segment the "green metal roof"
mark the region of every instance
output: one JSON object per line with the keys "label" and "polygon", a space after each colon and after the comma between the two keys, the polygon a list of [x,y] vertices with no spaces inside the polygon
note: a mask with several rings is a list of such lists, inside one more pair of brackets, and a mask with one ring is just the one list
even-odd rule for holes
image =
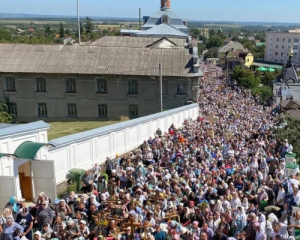
{"label": "green metal roof", "polygon": [[13,154],[1,153],[0,154],[0,158],[5,157],[10,157],[19,158],[17,156]]}
{"label": "green metal roof", "polygon": [[19,147],[15,150],[14,154],[20,159],[34,159],[37,153],[41,147],[46,146],[53,146],[52,144],[46,143],[37,143],[35,142],[27,141],[18,146]]}
{"label": "green metal roof", "polygon": [[255,66],[259,66],[258,67],[262,66],[267,68],[271,68],[269,67],[276,69],[282,69],[282,66],[280,65],[276,65],[272,64],[262,63],[255,62],[251,65]]}

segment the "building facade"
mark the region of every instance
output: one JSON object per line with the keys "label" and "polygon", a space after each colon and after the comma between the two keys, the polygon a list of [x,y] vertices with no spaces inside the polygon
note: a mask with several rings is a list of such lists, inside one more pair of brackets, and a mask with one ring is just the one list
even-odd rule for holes
{"label": "building facade", "polygon": [[[149,115],[160,111],[160,95],[159,64],[162,64],[163,79],[162,83],[163,109],[172,109],[183,105],[188,100],[197,100],[199,78],[202,74],[199,68],[198,57],[190,54],[190,50],[166,39],[158,40],[154,43],[140,48],[142,39],[135,38],[136,44],[131,45],[132,41],[128,42],[127,47],[109,47],[104,43],[97,46],[26,45],[22,44],[0,44],[0,61],[7,63],[0,66],[0,100],[8,103],[11,113],[16,116],[18,122],[27,122],[42,119],[49,122],[54,121],[64,121],[106,119],[117,119],[121,116],[127,116],[133,118]],[[109,38],[106,42],[113,42]],[[115,39],[124,37],[111,37]]]}
{"label": "building facade", "polygon": [[266,40],[265,55],[264,60],[270,62],[274,62],[284,64],[288,61],[289,57],[289,53],[292,48],[293,50],[293,54],[292,61],[297,64],[300,64],[299,46],[300,32],[296,30],[292,30],[289,32],[267,32],[266,35]]}

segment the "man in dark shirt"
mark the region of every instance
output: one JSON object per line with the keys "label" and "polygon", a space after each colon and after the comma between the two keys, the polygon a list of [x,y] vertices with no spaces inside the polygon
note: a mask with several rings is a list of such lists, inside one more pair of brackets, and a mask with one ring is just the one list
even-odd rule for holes
{"label": "man in dark shirt", "polygon": [[91,191],[91,187],[93,182],[92,179],[92,175],[88,173],[90,172],[86,171],[84,175],[82,176],[81,181],[82,186],[81,190],[85,193],[87,193]]}
{"label": "man in dark shirt", "polygon": [[89,209],[87,213],[88,219],[88,220],[90,224],[94,222],[94,220],[93,215],[94,217],[98,215],[99,212],[98,211],[96,205],[92,204],[90,206],[90,211]]}

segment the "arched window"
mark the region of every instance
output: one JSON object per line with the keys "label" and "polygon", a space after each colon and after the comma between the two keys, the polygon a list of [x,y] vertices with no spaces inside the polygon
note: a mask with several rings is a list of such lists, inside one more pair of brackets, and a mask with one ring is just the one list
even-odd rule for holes
{"label": "arched window", "polygon": [[163,15],[162,18],[162,23],[167,23],[168,25],[169,21],[169,17],[167,15]]}

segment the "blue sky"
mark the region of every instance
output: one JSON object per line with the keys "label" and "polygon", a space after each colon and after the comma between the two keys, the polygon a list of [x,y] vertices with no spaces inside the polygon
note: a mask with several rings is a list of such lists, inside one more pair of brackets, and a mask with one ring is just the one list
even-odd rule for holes
{"label": "blue sky", "polygon": [[[288,0],[286,1],[280,0],[194,0],[172,0],[172,9],[180,16],[189,20],[226,21],[242,21],[265,22],[300,22],[299,12],[300,4],[300,0]],[[80,0],[80,16],[87,16],[112,17],[138,17],[138,8],[142,7],[142,15],[150,15],[159,9],[160,4],[160,0]],[[34,14],[57,15],[76,15],[76,0],[0,0],[0,13],[21,13]]]}

